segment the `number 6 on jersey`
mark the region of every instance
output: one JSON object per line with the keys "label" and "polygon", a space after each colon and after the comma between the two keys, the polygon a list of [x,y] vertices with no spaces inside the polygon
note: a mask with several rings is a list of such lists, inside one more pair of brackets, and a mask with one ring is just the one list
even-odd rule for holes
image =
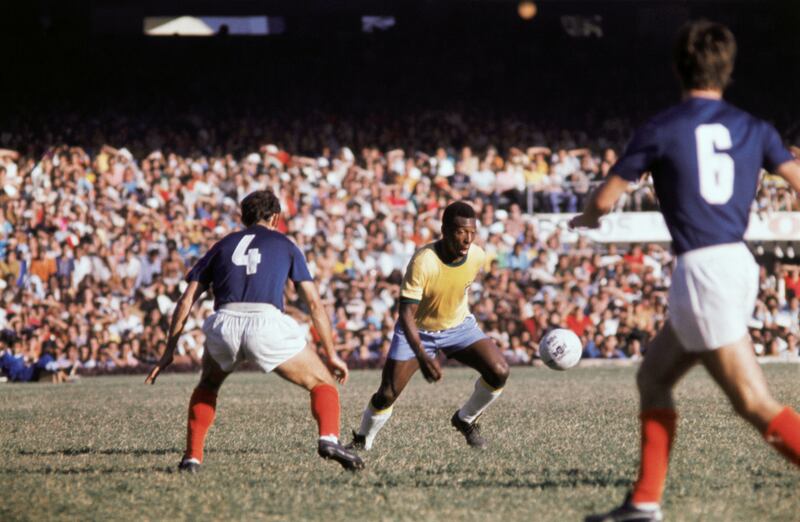
{"label": "number 6 on jersey", "polygon": [[255,237],[255,234],[247,234],[242,237],[232,255],[232,261],[235,266],[246,266],[246,274],[251,275],[257,272],[258,265],[261,260],[261,256],[259,250],[255,248],[247,250],[248,247]]}
{"label": "number 6 on jersey", "polygon": [[734,163],[732,157],[723,151],[728,150],[733,146],[729,130],[721,123],[699,125],[695,130],[700,188],[700,193],[709,204],[724,204],[733,196],[734,180]]}

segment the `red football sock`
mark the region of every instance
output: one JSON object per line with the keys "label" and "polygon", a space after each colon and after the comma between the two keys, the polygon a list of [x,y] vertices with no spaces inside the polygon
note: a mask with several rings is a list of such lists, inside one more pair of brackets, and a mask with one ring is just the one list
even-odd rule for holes
{"label": "red football sock", "polygon": [[187,431],[187,440],[185,458],[192,458],[202,462],[205,437],[214,420],[217,395],[216,393],[203,388],[197,387],[192,394],[189,407]]}
{"label": "red football sock", "polygon": [[666,478],[670,452],[675,435],[677,415],[674,409],[650,409],[642,412],[640,416],[641,422],[641,457],[639,477],[634,487],[631,502],[636,503],[660,503]]}
{"label": "red football sock", "polygon": [[791,462],[800,467],[800,415],[790,407],[787,406],[771,420],[764,433],[765,439]]}
{"label": "red football sock", "polygon": [[310,393],[311,397],[311,406],[312,412],[318,424],[320,437],[325,436],[333,436],[338,438],[340,432],[339,419],[340,411],[339,396],[337,388],[329,384],[320,384],[313,388]]}

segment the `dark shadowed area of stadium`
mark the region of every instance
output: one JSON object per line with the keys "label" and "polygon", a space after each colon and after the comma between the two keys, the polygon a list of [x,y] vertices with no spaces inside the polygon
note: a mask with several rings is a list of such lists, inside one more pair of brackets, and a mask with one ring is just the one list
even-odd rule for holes
{"label": "dark shadowed area of stadium", "polygon": [[[3,435],[0,439],[0,516],[3,520],[134,519],[379,520],[580,520],[586,512],[607,507],[630,487],[637,460],[636,400],[632,368],[589,368],[560,372],[539,368],[513,371],[503,400],[484,415],[484,432],[491,444],[485,451],[470,450],[447,420],[474,378],[470,371],[446,368],[444,381],[432,386],[415,377],[372,451],[364,453],[368,469],[354,476],[334,464],[321,462],[315,454],[315,432],[306,394],[272,377],[251,373],[233,375],[219,397],[219,418],[209,434],[204,469],[196,476],[178,474],[175,467],[183,451],[186,399],[195,383],[195,376],[165,375],[159,387],[144,387],[137,377],[91,378],[70,386],[35,385],[3,389],[0,401]],[[682,416],[667,487],[665,511],[670,520],[791,520],[796,516],[797,471],[760,441],[761,436],[732,414],[729,404],[703,371],[695,369],[679,387],[676,396]],[[343,390],[343,431],[356,427],[363,398],[374,389],[379,374],[360,370]],[[764,366],[776,397],[788,403],[800,402],[798,366],[777,364]]]}

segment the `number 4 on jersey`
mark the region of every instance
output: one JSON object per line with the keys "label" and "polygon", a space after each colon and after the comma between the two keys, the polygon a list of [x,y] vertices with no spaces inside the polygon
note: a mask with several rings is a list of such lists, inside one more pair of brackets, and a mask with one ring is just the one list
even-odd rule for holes
{"label": "number 4 on jersey", "polygon": [[709,204],[724,204],[733,196],[734,182],[734,162],[732,157],[724,151],[732,149],[732,142],[730,132],[724,125],[717,123],[699,125],[695,130],[700,188],[700,193]]}
{"label": "number 4 on jersey", "polygon": [[258,265],[262,259],[260,253],[257,248],[248,249],[248,247],[255,237],[255,234],[248,234],[242,237],[232,255],[232,261],[235,266],[246,266],[246,275],[256,274]]}

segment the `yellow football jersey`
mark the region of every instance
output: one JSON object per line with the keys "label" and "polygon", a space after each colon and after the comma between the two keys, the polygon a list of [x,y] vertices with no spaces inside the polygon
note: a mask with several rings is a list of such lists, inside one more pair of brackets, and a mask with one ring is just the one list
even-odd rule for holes
{"label": "yellow football jersey", "polygon": [[455,327],[462,323],[469,312],[468,305],[468,290],[476,276],[483,267],[485,260],[485,252],[479,246],[472,244],[465,258],[457,264],[446,264],[440,259],[432,243],[423,247],[415,253],[406,269],[400,294],[402,301],[411,301],[419,304],[415,317],[417,328],[430,331],[439,331]]}

